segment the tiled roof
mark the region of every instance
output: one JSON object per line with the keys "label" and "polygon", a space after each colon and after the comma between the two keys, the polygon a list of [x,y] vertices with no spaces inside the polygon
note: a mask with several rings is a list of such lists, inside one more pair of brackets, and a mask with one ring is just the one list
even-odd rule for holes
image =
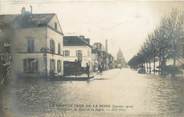
{"label": "tiled roof", "polygon": [[79,36],[64,36],[63,41],[63,45],[66,46],[87,46],[91,47],[89,43],[89,39],[85,38],[82,36],[83,37]]}
{"label": "tiled roof", "polygon": [[11,25],[17,16],[18,15],[0,15],[0,27],[3,28],[7,27],[7,26]]}
{"label": "tiled roof", "polygon": [[46,26],[48,23],[52,18],[55,14],[30,14],[18,15],[14,14],[16,15],[0,15],[0,26],[2,26],[6,24],[10,24],[12,23],[15,25],[13,26],[25,28],[28,27],[35,27]]}
{"label": "tiled roof", "polygon": [[20,16],[16,18],[16,26],[25,27],[35,27],[46,26],[48,23],[52,18],[55,14],[34,14],[32,15],[26,15],[24,16],[20,15]]}

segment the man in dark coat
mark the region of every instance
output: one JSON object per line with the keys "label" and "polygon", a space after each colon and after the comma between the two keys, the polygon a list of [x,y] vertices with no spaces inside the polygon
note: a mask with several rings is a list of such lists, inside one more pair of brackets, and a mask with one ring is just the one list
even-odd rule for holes
{"label": "man in dark coat", "polygon": [[90,67],[88,63],[86,63],[86,72],[88,76],[89,79],[90,72],[90,70],[89,72]]}

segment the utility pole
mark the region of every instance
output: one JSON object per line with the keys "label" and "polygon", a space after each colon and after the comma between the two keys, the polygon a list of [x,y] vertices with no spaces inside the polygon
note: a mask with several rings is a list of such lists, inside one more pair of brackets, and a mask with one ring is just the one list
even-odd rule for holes
{"label": "utility pole", "polygon": [[155,59],[155,48],[154,50],[154,56],[153,60],[154,58],[153,62],[155,63],[153,65],[154,75],[156,71],[154,70],[156,70],[155,65],[156,60]]}
{"label": "utility pole", "polygon": [[107,53],[108,51],[108,40],[105,40],[105,49]]}
{"label": "utility pole", "polygon": [[2,8],[2,6],[1,3],[2,5],[1,0],[0,1],[0,15],[2,11],[1,12]]}

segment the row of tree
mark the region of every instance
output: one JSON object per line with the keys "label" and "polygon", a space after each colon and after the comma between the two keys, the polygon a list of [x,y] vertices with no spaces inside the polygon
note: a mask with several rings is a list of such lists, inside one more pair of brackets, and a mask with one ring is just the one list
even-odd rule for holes
{"label": "row of tree", "polygon": [[[177,59],[183,56],[182,53],[184,46],[180,43],[184,41],[184,12],[180,10],[176,9],[173,9],[167,16],[163,17],[162,18],[160,24],[152,33],[148,34],[146,41],[145,41],[140,50],[128,63],[132,68],[137,68],[142,67],[146,69],[149,73],[154,72],[158,72],[161,74],[166,74],[168,70],[174,71],[176,64],[176,59]],[[166,64],[168,59],[173,61],[172,65],[169,66]],[[156,66],[156,62],[160,63],[158,64],[160,65]],[[150,64],[153,63],[153,65]]]}

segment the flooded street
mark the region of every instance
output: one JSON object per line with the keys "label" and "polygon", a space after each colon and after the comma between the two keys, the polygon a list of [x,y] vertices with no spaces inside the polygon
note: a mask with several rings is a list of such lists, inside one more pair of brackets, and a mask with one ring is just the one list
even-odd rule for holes
{"label": "flooded street", "polygon": [[[86,81],[38,81],[40,82],[34,80],[30,81],[16,81],[6,90],[6,94],[4,94],[4,104],[5,112],[8,112],[10,117],[76,117],[97,117],[102,116],[106,117],[139,116],[157,115],[166,116],[174,116],[178,117],[180,114],[184,113],[184,80],[180,79],[162,78],[153,75],[137,74],[137,72],[129,69],[116,69],[112,70],[106,71],[101,75],[96,75],[96,80]],[[115,111],[105,106],[106,110],[99,110],[93,111],[85,110],[85,107],[79,111],[69,110],[71,109],[75,109],[74,106],[78,109],[80,105],[101,105],[115,107],[119,106],[122,109],[119,111]],[[63,106],[68,107],[63,109]]]}

